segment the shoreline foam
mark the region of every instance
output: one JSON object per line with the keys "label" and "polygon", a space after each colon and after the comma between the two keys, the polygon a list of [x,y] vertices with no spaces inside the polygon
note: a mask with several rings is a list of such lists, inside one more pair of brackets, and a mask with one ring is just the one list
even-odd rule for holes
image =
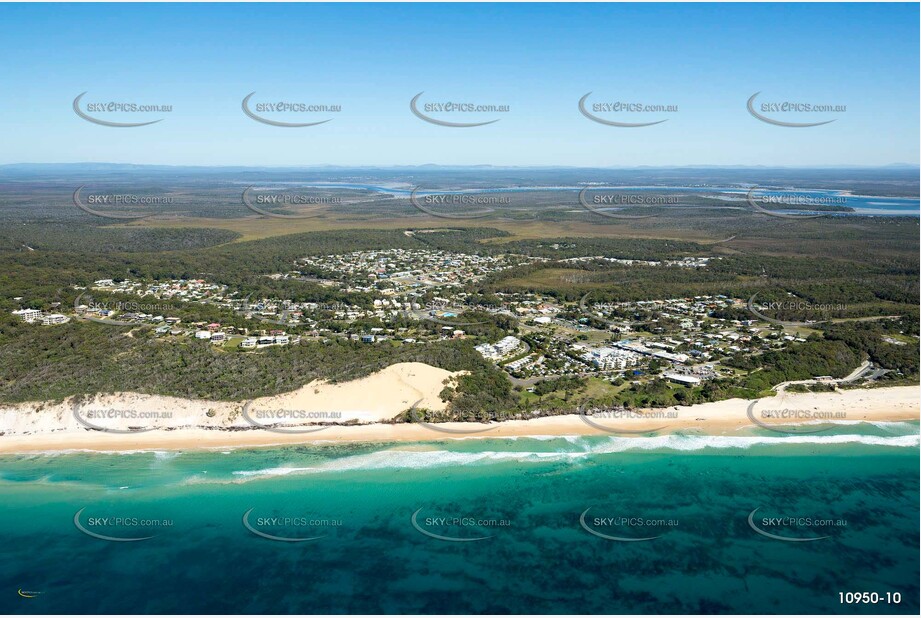
{"label": "shoreline foam", "polygon": [[[607,419],[597,415],[588,418],[575,414],[488,423],[457,422],[433,424],[380,422],[390,419],[420,399],[434,409],[440,402],[436,395],[456,374],[419,363],[402,363],[355,381],[336,385],[313,383],[289,394],[255,400],[262,406],[296,405],[306,409],[337,407],[348,415],[358,399],[376,402],[375,412],[365,411],[350,420],[363,424],[312,426],[310,433],[280,433],[254,427],[240,416],[241,403],[203,401],[125,393],[97,397],[92,400],[98,407],[146,410],[167,407],[175,414],[167,421],[158,420],[159,428],[136,433],[111,433],[88,429],[74,419],[71,403],[49,404],[34,403],[0,407],[0,453],[45,453],[69,451],[106,452],[218,450],[342,442],[431,442],[475,438],[555,437],[609,435],[627,438],[644,434],[663,435],[688,432],[706,436],[728,436],[757,427],[748,415],[751,400],[733,399],[694,405],[640,411],[625,418]],[[827,421],[811,419],[794,421],[756,416],[761,425],[813,425],[824,422],[841,424],[918,421],[920,386],[901,386],[819,393],[782,393],[758,400],[753,410],[781,409],[796,410],[809,414],[838,414]],[[778,432],[777,437],[793,436]]]}

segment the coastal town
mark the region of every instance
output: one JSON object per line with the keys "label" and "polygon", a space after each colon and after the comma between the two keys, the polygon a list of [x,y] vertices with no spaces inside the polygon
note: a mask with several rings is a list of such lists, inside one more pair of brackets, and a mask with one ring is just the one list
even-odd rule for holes
{"label": "coastal town", "polygon": [[[504,370],[515,382],[531,386],[539,380],[564,376],[597,377],[612,381],[656,377],[687,386],[696,386],[710,379],[732,375],[735,370],[721,366],[721,360],[739,354],[755,354],[806,340],[743,312],[744,300],[717,295],[617,303],[594,302],[590,294],[575,303],[532,292],[495,293],[496,302],[486,305],[473,302],[467,285],[508,268],[542,259],[515,255],[487,256],[439,251],[391,249],[301,258],[288,272],[267,275],[270,279],[309,282],[343,293],[360,295],[361,302],[298,302],[282,298],[255,298],[202,279],[147,281],[128,279],[99,279],[86,288],[74,286],[78,297],[70,316],[57,306],[52,312],[24,307],[12,313],[29,324],[55,326],[76,319],[121,326],[150,328],[156,338],[206,342],[230,351],[251,352],[337,337],[367,344],[410,345],[445,339],[473,339],[477,353]],[[468,322],[468,314],[506,318],[511,326],[503,337],[492,339],[469,332],[479,321]],[[620,260],[623,264],[680,268],[707,268],[708,257],[670,261]],[[219,310],[233,318],[222,321],[195,318],[195,307]]]}

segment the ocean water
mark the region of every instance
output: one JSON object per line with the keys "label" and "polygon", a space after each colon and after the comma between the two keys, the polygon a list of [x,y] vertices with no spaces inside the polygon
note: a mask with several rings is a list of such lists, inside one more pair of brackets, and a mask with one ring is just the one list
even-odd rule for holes
{"label": "ocean water", "polygon": [[[472,439],[414,444],[319,445],[225,452],[97,454],[73,453],[0,457],[0,613],[746,613],[919,613],[919,428],[917,423],[846,423],[819,434],[792,436],[764,432],[724,437],[695,436]],[[876,604],[842,605],[839,592],[876,592],[882,599]]]}

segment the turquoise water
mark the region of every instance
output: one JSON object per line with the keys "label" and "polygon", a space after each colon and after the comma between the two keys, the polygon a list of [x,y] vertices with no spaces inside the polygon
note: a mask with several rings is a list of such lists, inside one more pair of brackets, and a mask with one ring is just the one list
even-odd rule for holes
{"label": "turquoise water", "polygon": [[[919,607],[919,444],[917,423],[843,424],[821,435],[786,436],[764,433],[730,437],[695,436],[481,439],[415,444],[322,445],[227,452],[32,455],[0,457],[0,521],[4,530],[0,554],[0,613],[898,613],[917,614]],[[901,604],[841,605],[838,592],[901,593]],[[122,539],[152,537],[139,541],[103,540],[90,534]]]}

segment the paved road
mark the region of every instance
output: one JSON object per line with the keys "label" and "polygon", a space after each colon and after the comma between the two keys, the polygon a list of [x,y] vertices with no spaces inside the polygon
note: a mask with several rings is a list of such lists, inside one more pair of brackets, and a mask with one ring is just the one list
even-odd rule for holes
{"label": "paved road", "polygon": [[838,379],[826,380],[820,381],[816,379],[801,380],[789,381],[778,384],[774,388],[778,394],[783,393],[788,386],[796,384],[815,384],[819,383],[832,384],[843,384],[853,382],[863,377],[868,373],[872,373],[872,377],[878,377],[880,370],[874,369],[869,360],[865,360],[846,377]]}

